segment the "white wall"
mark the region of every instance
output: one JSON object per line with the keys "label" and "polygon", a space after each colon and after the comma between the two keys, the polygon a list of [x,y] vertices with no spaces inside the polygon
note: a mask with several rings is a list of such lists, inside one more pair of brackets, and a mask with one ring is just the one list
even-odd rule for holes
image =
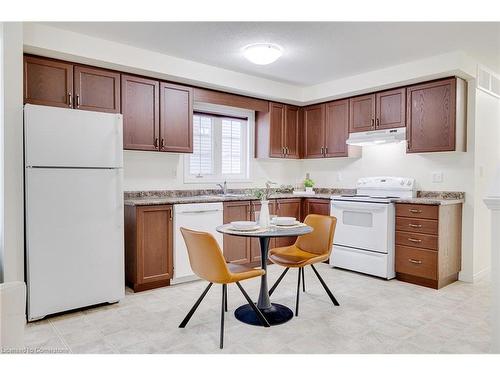
{"label": "white wall", "polygon": [[[183,155],[156,152],[124,151],[124,190],[153,190],[176,189],[193,189],[216,188],[215,184],[185,184],[183,181]],[[228,182],[228,188],[263,187],[267,180],[271,180],[280,184],[292,184],[300,174],[300,161],[289,160],[285,161],[277,160],[257,160],[252,158],[250,161],[250,182]]]}
{"label": "white wall", "polygon": [[474,276],[478,277],[483,273],[489,270],[490,265],[491,233],[491,227],[490,212],[482,200],[487,194],[496,172],[496,169],[500,167],[500,99],[486,93],[478,89],[476,91],[476,115],[475,119],[476,127],[475,137],[476,137],[474,168],[475,196],[474,197],[474,230],[475,234],[474,249]]}
{"label": "white wall", "polygon": [[23,36],[22,23],[3,23],[3,55],[2,59],[3,67],[3,121],[3,202],[4,206],[3,213],[3,254],[2,263],[4,274],[4,281],[24,280],[24,234],[23,159],[23,119],[22,115],[23,101]]}

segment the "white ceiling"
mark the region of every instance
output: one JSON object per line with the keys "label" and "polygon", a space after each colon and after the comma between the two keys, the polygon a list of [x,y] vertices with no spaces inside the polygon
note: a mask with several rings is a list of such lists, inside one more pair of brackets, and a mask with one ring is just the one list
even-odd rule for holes
{"label": "white ceiling", "polygon": [[[448,52],[462,50],[495,70],[500,70],[500,23],[398,23],[376,22],[369,23],[351,22],[132,22],[97,22],[55,23],[47,23],[52,26],[122,43],[239,72],[246,73],[283,82],[307,86]],[[258,42],[274,42],[284,47],[284,55],[276,62],[267,66],[253,65],[242,56],[241,50],[245,45]]]}

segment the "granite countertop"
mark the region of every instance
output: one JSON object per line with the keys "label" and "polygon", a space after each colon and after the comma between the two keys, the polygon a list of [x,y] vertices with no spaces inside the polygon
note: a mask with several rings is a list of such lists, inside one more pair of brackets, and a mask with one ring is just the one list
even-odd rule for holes
{"label": "granite countertop", "polygon": [[[154,205],[173,204],[204,203],[236,201],[260,200],[252,194],[248,194],[237,196],[210,195],[206,195],[182,196],[154,196],[132,197],[126,197],[124,201],[125,205],[132,206]],[[298,198],[307,197],[311,198],[330,199],[331,194],[299,195],[291,193],[277,193],[271,195],[271,199]]]}
{"label": "granite countertop", "polygon": [[[257,200],[252,189],[242,189],[238,190],[230,190],[230,194],[240,194],[236,196],[221,195],[219,190],[182,190],[125,192],[125,205],[130,206],[200,203]],[[398,203],[422,204],[433,205],[445,205],[463,203],[465,194],[461,192],[419,191],[416,198],[408,198],[394,199],[393,202]],[[307,194],[294,194],[289,190],[284,190],[271,195],[271,199],[298,198],[309,198],[330,199],[332,195],[352,194],[356,191],[352,189],[322,188],[318,188],[315,195]]]}
{"label": "granite countertop", "polygon": [[429,198],[418,197],[414,198],[408,198],[394,199],[393,202],[398,203],[418,204],[433,205],[447,205],[463,203],[465,199],[461,198],[457,199],[443,198]]}

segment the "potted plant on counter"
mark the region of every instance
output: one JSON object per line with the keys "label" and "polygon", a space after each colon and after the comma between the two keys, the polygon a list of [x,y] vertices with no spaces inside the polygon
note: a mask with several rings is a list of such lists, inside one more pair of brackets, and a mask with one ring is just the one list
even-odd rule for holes
{"label": "potted plant on counter", "polygon": [[307,177],[304,181],[304,184],[306,193],[310,194],[314,194],[313,188],[315,183],[314,182],[312,179],[308,178]]}

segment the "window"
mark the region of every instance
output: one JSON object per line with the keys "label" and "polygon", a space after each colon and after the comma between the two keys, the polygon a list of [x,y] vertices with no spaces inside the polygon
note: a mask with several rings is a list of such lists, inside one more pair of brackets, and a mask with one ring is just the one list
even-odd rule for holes
{"label": "window", "polygon": [[199,183],[242,180],[248,179],[248,139],[248,122],[247,118],[225,115],[217,115],[199,112],[193,116],[193,153],[185,156],[184,163],[184,182],[199,182]]}

